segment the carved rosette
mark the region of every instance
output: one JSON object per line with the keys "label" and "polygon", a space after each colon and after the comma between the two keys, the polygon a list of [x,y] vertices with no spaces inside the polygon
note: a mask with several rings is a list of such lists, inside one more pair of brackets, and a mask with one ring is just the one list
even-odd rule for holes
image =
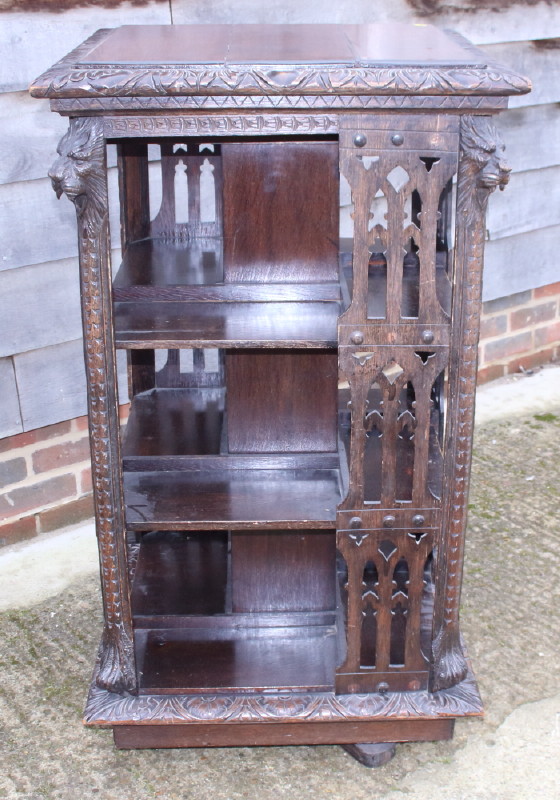
{"label": "carved rosette", "polygon": [[447,502],[444,507],[443,532],[436,582],[436,603],[434,627],[432,690],[438,691],[460,683],[468,671],[459,632],[459,610],[472,447],[482,281],[485,222],[486,209],[490,193],[497,187],[503,188],[508,183],[510,170],[503,158],[504,147],[490,117],[464,116],[461,121],[460,158],[458,177],[457,204],[456,283],[458,288],[453,316],[454,328],[454,348],[458,356],[457,365],[450,371],[449,412],[449,437],[446,447]]}
{"label": "carved rosette", "polygon": [[102,120],[94,118],[71,119],[69,129],[58,146],[59,157],[49,172],[57,197],[64,193],[75,205],[78,219],[82,313],[85,339],[84,348],[87,384],[93,483],[105,618],[105,623],[96,685],[112,692],[133,691],[136,687],[131,617],[126,564],[125,529],[120,468],[118,402],[116,391],[116,360],[111,322],[111,313],[108,212],[104,141]]}

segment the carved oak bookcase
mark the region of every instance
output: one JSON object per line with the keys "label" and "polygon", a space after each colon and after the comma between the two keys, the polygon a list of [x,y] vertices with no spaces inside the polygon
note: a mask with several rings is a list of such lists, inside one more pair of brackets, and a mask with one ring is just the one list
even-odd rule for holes
{"label": "carved oak bookcase", "polygon": [[[133,26],[99,32],[36,81],[30,90],[70,120],[50,174],[57,196],[65,193],[76,206],[94,490],[106,622],[85,715],[87,725],[112,726],[118,747],[176,747],[340,743],[364,763],[377,764],[391,756],[395,742],[450,738],[455,718],[481,714],[481,704],[459,632],[459,605],[472,438],[485,211],[489,192],[507,183],[509,170],[491,116],[507,106],[507,96],[529,91],[526,79],[494,64],[462,38],[427,26]],[[117,144],[122,263],[111,271],[106,145]],[[123,435],[119,429],[116,350],[127,351],[130,416]],[[340,226],[340,188],[352,209]]]}

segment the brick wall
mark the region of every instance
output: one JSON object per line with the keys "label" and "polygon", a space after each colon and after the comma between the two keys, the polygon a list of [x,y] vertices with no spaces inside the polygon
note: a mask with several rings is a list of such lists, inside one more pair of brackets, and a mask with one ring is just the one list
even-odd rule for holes
{"label": "brick wall", "polygon": [[489,301],[483,304],[479,353],[479,369],[478,380],[479,384],[505,375],[532,369],[537,366],[560,359],[560,281],[545,286]]}
{"label": "brick wall", "polygon": [[[30,538],[43,533],[90,518],[93,514],[91,472],[89,443],[86,416],[19,434],[0,440],[0,547]],[[128,406],[122,406],[121,415],[124,420],[128,412]]]}
{"label": "brick wall", "polygon": [[[90,462],[86,417],[75,419],[23,433],[0,440],[0,546],[14,543],[91,517],[93,513]],[[560,281],[553,284],[484,303],[481,327],[479,383],[538,366],[560,358]],[[121,420],[127,419],[128,405],[121,407]]]}

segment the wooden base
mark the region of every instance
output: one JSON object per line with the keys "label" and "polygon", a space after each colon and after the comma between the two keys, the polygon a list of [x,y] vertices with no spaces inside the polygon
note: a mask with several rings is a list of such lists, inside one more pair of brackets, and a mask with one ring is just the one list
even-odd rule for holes
{"label": "wooden base", "polygon": [[354,744],[342,745],[343,749],[347,751],[352,757],[365,766],[370,768],[379,767],[387,763],[394,757],[396,750],[396,745],[393,743],[366,743],[362,744]]}
{"label": "wooden base", "polygon": [[433,719],[429,720],[389,720],[353,723],[337,722],[288,723],[208,724],[119,725],[113,727],[115,745],[122,749],[248,746],[311,745],[338,744],[353,746],[352,755],[363,763],[367,763],[356,755],[358,748],[370,748],[373,744],[355,745],[356,740],[380,743],[382,747],[390,748],[392,742],[446,740],[452,738],[454,719]]}

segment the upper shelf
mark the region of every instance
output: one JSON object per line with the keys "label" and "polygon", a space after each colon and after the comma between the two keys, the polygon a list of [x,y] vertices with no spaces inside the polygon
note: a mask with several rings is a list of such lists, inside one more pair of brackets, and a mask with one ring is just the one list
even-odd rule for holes
{"label": "upper shelf", "polygon": [[366,25],[205,25],[203,36],[199,26],[127,26],[114,30],[99,31],[33,83],[30,91],[35,97],[68,98],[148,97],[202,95],[430,95],[503,95],[524,93],[530,90],[530,82],[508,68],[490,63],[486,55],[457,34],[441,31],[430,25],[414,25],[390,22]]}

